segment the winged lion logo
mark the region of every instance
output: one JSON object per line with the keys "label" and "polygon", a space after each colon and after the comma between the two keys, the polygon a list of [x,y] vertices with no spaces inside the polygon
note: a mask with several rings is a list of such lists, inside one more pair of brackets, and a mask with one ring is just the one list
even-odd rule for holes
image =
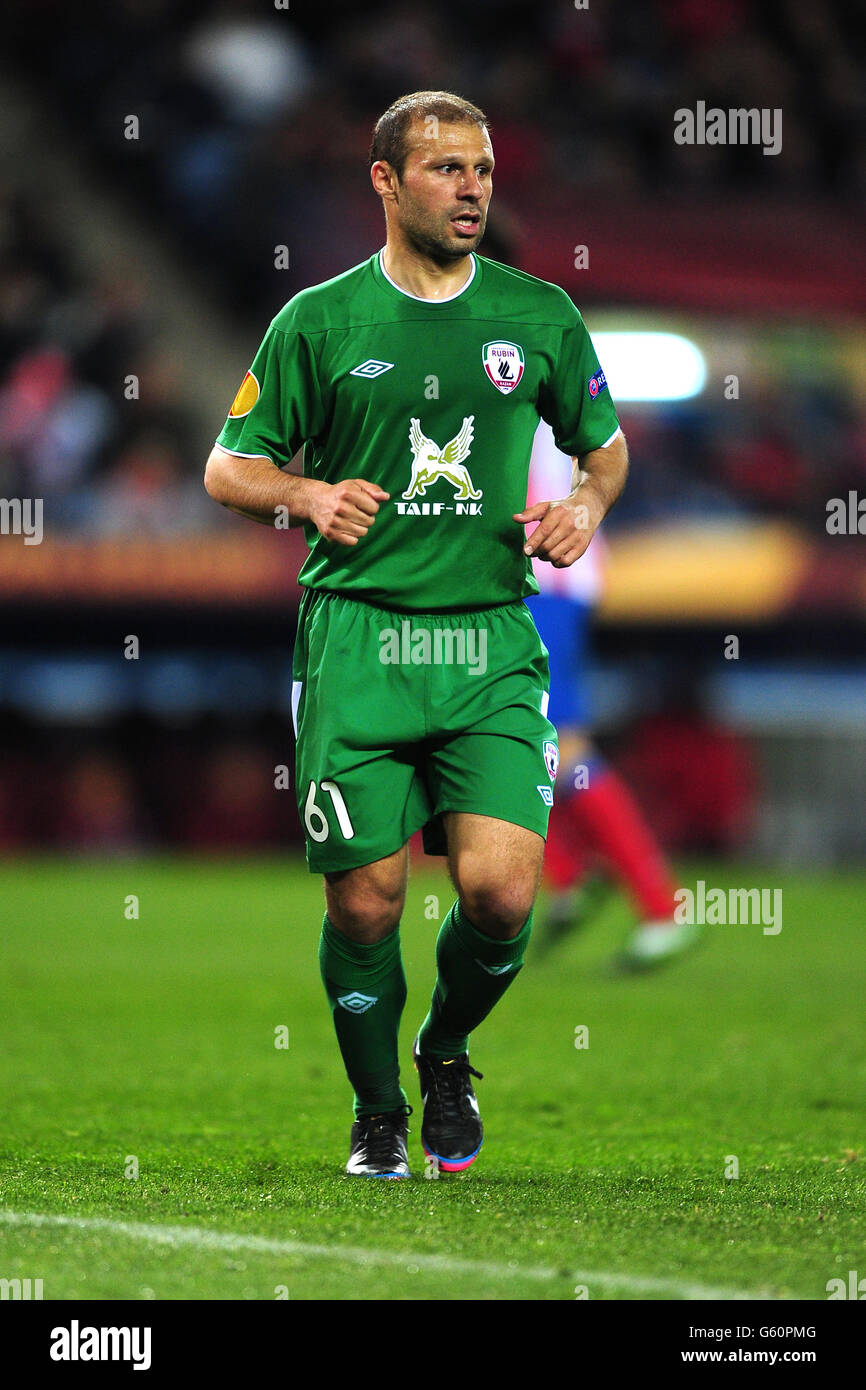
{"label": "winged lion logo", "polygon": [[409,487],[402,495],[405,500],[425,495],[427,488],[440,478],[445,478],[455,489],[454,500],[481,499],[483,492],[475,489],[468,471],[463,462],[469,455],[474,433],[474,415],[464,418],[461,428],[457,435],[441,450],[435,441],[423,434],[419,419],[411,418],[409,435],[413,456],[412,473]]}

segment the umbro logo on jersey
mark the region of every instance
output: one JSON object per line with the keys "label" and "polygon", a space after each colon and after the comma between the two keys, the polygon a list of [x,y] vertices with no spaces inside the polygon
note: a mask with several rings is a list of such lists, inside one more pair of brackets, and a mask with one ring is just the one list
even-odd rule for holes
{"label": "umbro logo on jersey", "polygon": [[373,359],[368,359],[350,371],[349,375],[368,378],[374,378],[393,368],[396,364]]}
{"label": "umbro logo on jersey", "polygon": [[378,1001],[378,997],[368,996],[356,991],[343,996],[338,997],[338,1003],[348,1011],[354,1014],[363,1014]]}
{"label": "umbro logo on jersey", "polygon": [[505,341],[495,341],[484,344],[482,350],[482,357],[484,369],[488,378],[501,394],[509,394],[519,383],[523,375],[525,366],[523,350],[519,345]]}

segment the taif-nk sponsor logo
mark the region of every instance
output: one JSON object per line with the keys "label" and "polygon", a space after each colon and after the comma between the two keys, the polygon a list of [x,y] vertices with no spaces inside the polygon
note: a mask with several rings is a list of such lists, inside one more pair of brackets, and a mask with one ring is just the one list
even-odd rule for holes
{"label": "taif-nk sponsor logo", "polygon": [[[469,458],[474,434],[474,414],[464,418],[459,432],[443,447],[424,433],[419,418],[413,417],[410,422],[409,441],[412,453],[412,465],[410,481],[402,496],[403,500],[395,504],[398,515],[441,515],[445,513],[460,515],[481,515],[483,491],[474,485],[465,461]],[[440,500],[417,502],[417,498],[426,498],[427,491],[443,481],[453,489],[451,503]]]}

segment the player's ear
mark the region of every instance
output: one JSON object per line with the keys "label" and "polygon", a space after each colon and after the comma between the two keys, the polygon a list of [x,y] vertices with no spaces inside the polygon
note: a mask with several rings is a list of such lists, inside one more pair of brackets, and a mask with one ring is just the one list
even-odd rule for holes
{"label": "player's ear", "polygon": [[382,197],[395,197],[399,180],[396,171],[387,160],[378,160],[373,163],[370,170],[372,183],[375,191]]}

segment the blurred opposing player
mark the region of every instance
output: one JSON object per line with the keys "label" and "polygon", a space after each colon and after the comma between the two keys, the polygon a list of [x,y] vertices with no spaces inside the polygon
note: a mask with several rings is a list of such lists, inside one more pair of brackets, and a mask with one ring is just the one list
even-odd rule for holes
{"label": "blurred opposing player", "polygon": [[[614,878],[628,893],[641,920],[623,952],[623,963],[635,969],[649,967],[679,954],[696,939],[696,927],[674,922],[675,888],[669,868],[629,788],[595,748],[590,733],[592,718],[587,677],[590,619],[603,589],[604,539],[599,533],[576,564],[563,570],[535,560],[532,567],[541,593],[527,602],[549,654],[550,696],[548,714],[559,734],[560,764],[545,853],[545,870],[554,892],[543,940],[546,947],[590,913],[598,869]],[[573,461],[557,448],[550,426],[542,421],[535,432],[530,467],[528,503],[560,494],[570,481]]]}
{"label": "blurred opposing player", "polygon": [[[399,1081],[398,1030],[407,992],[399,941],[412,833],[423,827],[427,853],[446,853],[457,896],[436,939],[436,987],[413,1049],[424,1103],[421,1144],[442,1171],[460,1171],[476,1159],[483,1133],[469,1065],[469,1038],[517,977],[529,939],[557,761],[556,731],[546,716],[548,673],[545,652],[522,598],[536,591],[529,555],[567,566],[577,559],[625,483],[628,452],[583,319],[563,289],[477,255],[491,194],[494,157],[484,113],[452,93],[421,92],[400,99],[378,120],[370,152],[372,185],[385,206],[386,244],[379,253],[332,280],[301,292],[277,314],[242,384],[206,470],[206,486],[216,501],[272,526],[282,515],[304,526],[310,553],[298,576],[303,589],[294,659],[296,787],[310,870],[324,874],[326,907],[320,942],[321,971],[355,1105],[347,1174],[377,1177],[407,1177],[407,1100]],[[538,418],[545,418],[581,466],[564,494],[525,508],[529,459]],[[303,443],[304,477],[281,472]],[[524,526],[539,522],[529,543]]]}

